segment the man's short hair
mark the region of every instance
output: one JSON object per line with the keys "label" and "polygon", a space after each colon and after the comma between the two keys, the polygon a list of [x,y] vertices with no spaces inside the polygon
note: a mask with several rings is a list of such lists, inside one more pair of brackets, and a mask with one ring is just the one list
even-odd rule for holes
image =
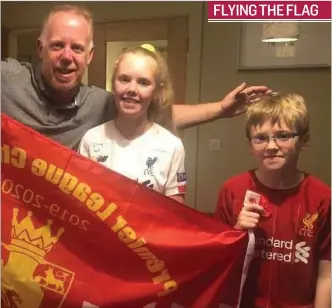
{"label": "man's short hair", "polygon": [[93,21],[91,12],[87,9],[83,7],[74,5],[61,5],[57,6],[52,9],[44,20],[41,29],[41,33],[40,38],[42,41],[45,34],[45,31],[47,24],[52,16],[53,16],[57,13],[62,12],[72,12],[79,16],[82,16],[88,23],[90,27],[90,39],[91,49],[93,46]]}

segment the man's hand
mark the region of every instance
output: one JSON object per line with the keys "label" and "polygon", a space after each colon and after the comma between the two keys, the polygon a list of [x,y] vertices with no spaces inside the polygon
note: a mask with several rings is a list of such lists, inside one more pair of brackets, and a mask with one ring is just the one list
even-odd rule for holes
{"label": "man's hand", "polygon": [[239,230],[246,230],[256,228],[259,222],[262,212],[263,214],[264,208],[256,204],[247,204],[249,205],[244,205],[244,206],[239,214],[238,219],[237,217],[237,222],[234,228],[238,229]]}
{"label": "man's hand", "polygon": [[242,84],[226,95],[220,103],[221,111],[221,117],[226,118],[230,118],[245,113],[249,104],[257,100],[259,97],[272,92],[270,89],[265,86],[256,86],[246,87],[246,83],[242,83]]}

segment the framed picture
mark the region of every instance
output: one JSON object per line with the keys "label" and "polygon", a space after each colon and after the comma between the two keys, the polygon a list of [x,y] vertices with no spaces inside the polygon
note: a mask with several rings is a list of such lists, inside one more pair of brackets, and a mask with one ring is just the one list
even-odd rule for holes
{"label": "framed picture", "polygon": [[253,69],[294,68],[327,67],[331,67],[331,27],[330,23],[320,22],[315,23],[309,22],[304,23],[290,22],[272,22],[266,23],[263,22],[241,23],[239,31],[238,62],[238,70]]}

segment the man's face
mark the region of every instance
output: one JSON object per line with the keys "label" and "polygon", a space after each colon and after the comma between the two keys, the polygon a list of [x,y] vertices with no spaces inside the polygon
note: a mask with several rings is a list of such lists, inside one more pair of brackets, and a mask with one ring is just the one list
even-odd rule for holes
{"label": "man's face", "polygon": [[91,60],[93,54],[89,23],[83,17],[78,15],[73,12],[58,12],[51,17],[45,27],[42,39],[38,41],[38,54],[42,61],[41,69],[42,75],[46,83],[52,90],[64,93],[69,92],[79,84],[87,67]]}

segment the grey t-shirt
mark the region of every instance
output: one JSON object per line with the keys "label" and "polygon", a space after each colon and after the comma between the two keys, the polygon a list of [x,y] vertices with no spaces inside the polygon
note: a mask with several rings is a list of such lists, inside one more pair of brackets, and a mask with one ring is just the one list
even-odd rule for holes
{"label": "grey t-shirt", "polygon": [[1,62],[1,106],[2,112],[31,128],[48,137],[72,149],[76,149],[81,139],[87,130],[114,118],[114,107],[112,101],[112,96],[105,90],[93,86],[89,87],[82,84],[76,97],[74,102],[70,105],[63,106],[54,102],[47,92],[43,84],[38,68],[34,68],[28,63],[21,63],[13,59],[8,59]]}

